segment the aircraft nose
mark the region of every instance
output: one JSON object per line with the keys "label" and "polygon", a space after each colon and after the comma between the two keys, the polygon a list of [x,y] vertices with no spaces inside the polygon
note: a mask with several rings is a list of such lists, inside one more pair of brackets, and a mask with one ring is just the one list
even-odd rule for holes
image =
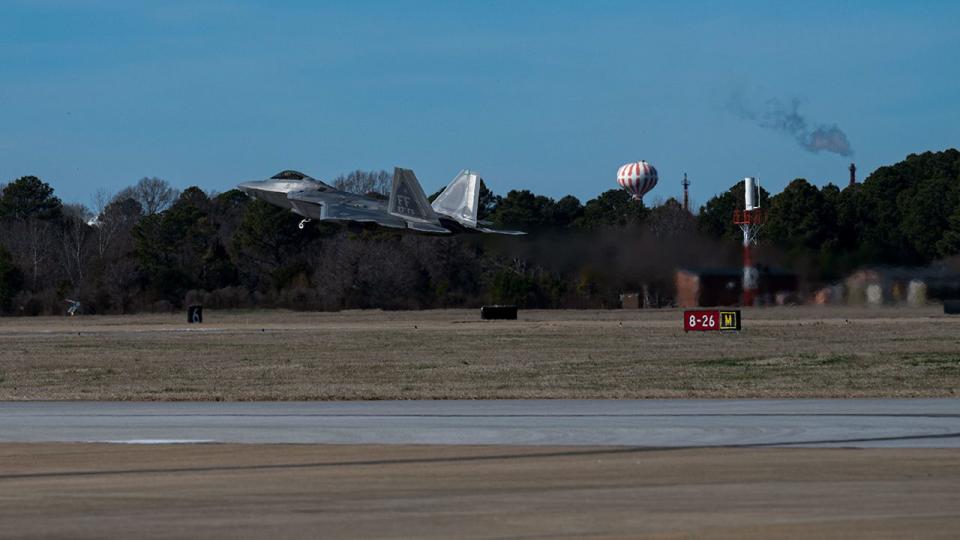
{"label": "aircraft nose", "polygon": [[249,181],[238,184],[238,188],[250,196],[256,196],[258,191],[262,191],[263,181]]}

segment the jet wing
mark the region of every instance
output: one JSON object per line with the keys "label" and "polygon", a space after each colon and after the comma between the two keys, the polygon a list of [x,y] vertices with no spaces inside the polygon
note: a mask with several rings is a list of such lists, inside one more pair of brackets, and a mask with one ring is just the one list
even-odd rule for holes
{"label": "jet wing", "polygon": [[293,212],[306,218],[320,220],[325,218],[325,206],[313,198],[308,196],[306,192],[300,191],[287,193],[287,199]]}
{"label": "jet wing", "polygon": [[[317,220],[327,220],[372,223],[385,227],[404,229],[409,227],[409,223],[404,220],[385,211],[382,202],[367,200],[358,196],[338,194],[326,194],[313,191],[290,192],[287,196],[293,211],[305,217]],[[450,232],[445,229],[441,231],[435,231],[431,229],[422,229],[426,232]]]}
{"label": "jet wing", "polygon": [[475,230],[482,233],[509,235],[515,236],[526,235],[527,233],[523,231],[509,230],[505,230],[491,229],[483,227],[476,227]]}

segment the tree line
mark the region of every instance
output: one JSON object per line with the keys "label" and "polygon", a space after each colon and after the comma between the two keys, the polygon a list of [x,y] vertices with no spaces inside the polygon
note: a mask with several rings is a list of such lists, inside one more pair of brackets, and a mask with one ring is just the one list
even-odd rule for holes
{"label": "tree line", "polygon": [[[495,302],[547,308],[616,307],[620,292],[645,290],[661,306],[673,300],[673,272],[677,266],[706,267],[738,265],[740,233],[730,218],[743,201],[743,182],[708,200],[694,216],[672,198],[648,207],[615,188],[583,203],[572,195],[556,199],[519,189],[500,196],[481,186],[480,217],[500,227],[526,230],[529,236],[505,238],[492,235],[422,236],[369,226],[321,223],[298,230],[298,216],[233,190],[218,194],[191,187],[179,192],[162,179],[148,177],[115,194],[95,193],[92,207],[63,203],[42,179],[27,175],[1,187],[0,201],[0,309],[4,314],[62,314],[67,299],[80,301],[85,313],[120,313],[177,309],[191,302],[218,308],[276,307],[331,310],[362,308],[407,309],[470,307]],[[831,183],[819,188],[801,177],[774,196],[762,190],[761,203],[769,215],[762,236],[761,262],[795,270],[811,283],[830,282],[857,268],[872,265],[921,265],[960,254],[960,152],[953,150],[909,156],[902,162],[877,169],[862,183],[840,189]],[[389,173],[358,170],[333,180],[342,189],[380,197],[389,190]]]}

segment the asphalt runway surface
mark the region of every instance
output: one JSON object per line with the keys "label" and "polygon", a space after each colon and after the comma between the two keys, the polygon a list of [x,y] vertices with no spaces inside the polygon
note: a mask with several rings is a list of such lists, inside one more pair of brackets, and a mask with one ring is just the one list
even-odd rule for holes
{"label": "asphalt runway surface", "polygon": [[717,538],[743,540],[825,538],[899,539],[904,538],[955,538],[960,526],[960,453],[953,449],[734,448],[519,447],[451,445],[379,445],[193,444],[157,445],[59,443],[0,443],[0,538],[140,538],[224,538],[516,539],[547,538],[639,539]]}
{"label": "asphalt runway surface", "polygon": [[953,399],[879,400],[414,401],[340,402],[0,402],[0,538],[427,538],[431,539],[572,538],[619,539],[710,538],[759,540],[769,538],[955,538],[960,522],[960,400]]}
{"label": "asphalt runway surface", "polygon": [[672,447],[676,448],[733,447],[960,448],[960,399],[894,399],[812,400],[639,400],[595,401],[583,400],[303,402],[213,402],[191,403],[165,402],[10,402],[0,404],[0,443],[73,442],[152,443],[243,443],[479,445]]}

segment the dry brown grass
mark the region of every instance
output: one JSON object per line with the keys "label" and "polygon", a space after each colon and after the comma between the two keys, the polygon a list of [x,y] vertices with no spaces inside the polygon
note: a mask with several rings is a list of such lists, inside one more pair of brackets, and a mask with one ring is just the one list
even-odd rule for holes
{"label": "dry brown grass", "polygon": [[519,321],[481,322],[476,311],[297,313],[283,311],[207,312],[205,325],[187,325],[183,314],[60,318],[8,318],[0,320],[0,399],[179,400],[262,400],[476,398],[808,397],[952,396],[960,386],[960,318],[944,316],[939,309],[852,309],[804,307],[745,310],[743,331],[738,334],[683,334],[679,310],[635,311],[525,311]]}

